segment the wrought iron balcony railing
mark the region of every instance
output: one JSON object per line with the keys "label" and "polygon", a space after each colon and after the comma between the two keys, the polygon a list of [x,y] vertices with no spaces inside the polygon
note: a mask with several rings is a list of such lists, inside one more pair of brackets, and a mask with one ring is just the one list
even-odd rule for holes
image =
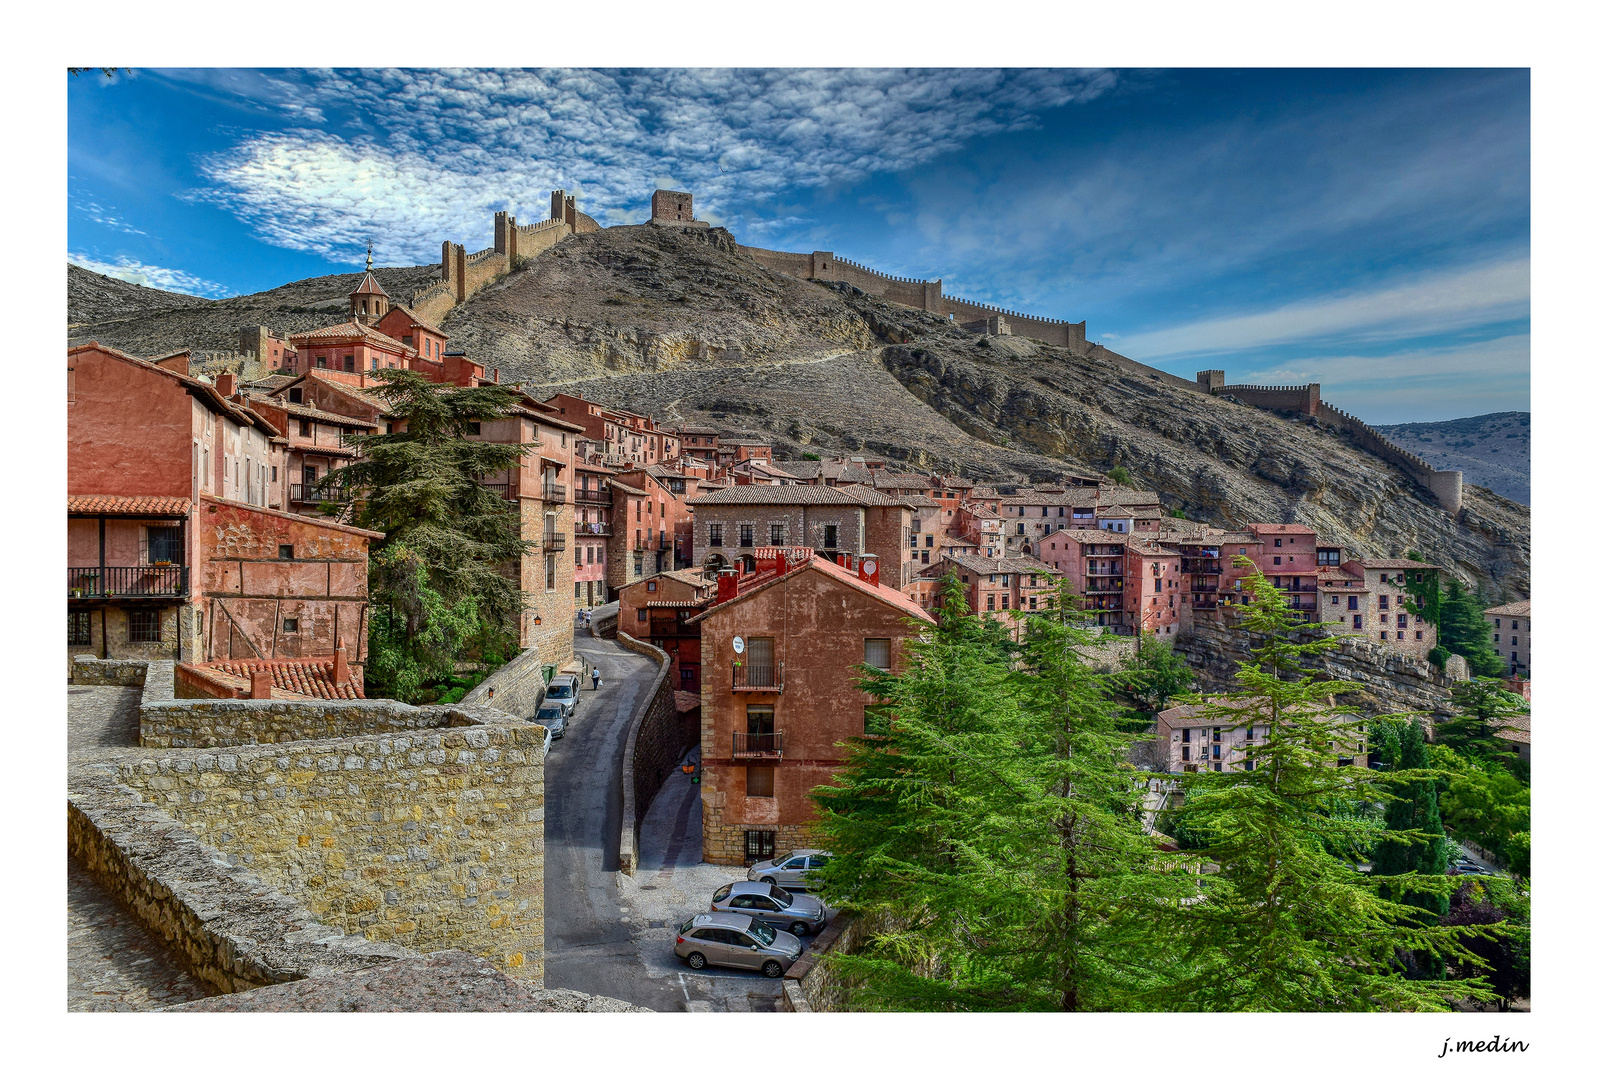
{"label": "wrought iron balcony railing", "polygon": [[580,522],[574,522],[574,532],[579,537],[587,536],[610,537],[612,533],[612,525],[607,522]]}
{"label": "wrought iron balcony railing", "polygon": [[184,597],[188,595],[188,567],[180,565],[145,565],[141,566],[68,567],[69,598],[92,598],[135,597],[139,598]]}
{"label": "wrought iron balcony railing", "polygon": [[325,487],[320,484],[290,484],[289,489],[289,503],[304,505],[318,505],[324,502],[340,505],[346,504],[350,501],[349,490],[336,487]]}
{"label": "wrought iron balcony railing", "polygon": [[585,488],[574,488],[574,498],[577,503],[588,505],[595,505],[608,506],[612,504],[612,492],[608,489],[595,491]]}
{"label": "wrought iron balcony railing", "polygon": [[543,551],[552,552],[558,552],[566,550],[567,540],[563,534],[547,533],[543,534],[541,546]]}
{"label": "wrought iron balcony railing", "polygon": [[565,485],[546,481],[542,486],[542,498],[546,501],[564,501],[567,493]]}
{"label": "wrought iron balcony railing", "polygon": [[783,688],[783,669],[781,661],[774,664],[753,664],[735,663],[732,669],[732,690],[739,691],[781,692]]}
{"label": "wrought iron balcony railing", "polygon": [[767,733],[733,733],[733,758],[781,758],[783,753],[783,733],[779,731]]}

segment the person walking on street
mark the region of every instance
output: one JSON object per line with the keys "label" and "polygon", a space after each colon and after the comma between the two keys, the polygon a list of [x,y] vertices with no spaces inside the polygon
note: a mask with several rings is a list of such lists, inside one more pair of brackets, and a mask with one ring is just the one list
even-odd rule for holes
{"label": "person walking on street", "polygon": [[600,672],[597,665],[591,669],[591,675],[593,682],[593,687],[596,691],[600,685]]}

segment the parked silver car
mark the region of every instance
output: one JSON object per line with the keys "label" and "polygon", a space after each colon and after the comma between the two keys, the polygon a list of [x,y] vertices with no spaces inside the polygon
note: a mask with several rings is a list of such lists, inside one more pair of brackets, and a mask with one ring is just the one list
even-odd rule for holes
{"label": "parked silver car", "polygon": [[772,926],[800,936],[821,931],[827,922],[825,908],[821,901],[812,896],[796,895],[777,885],[764,882],[729,882],[712,895],[711,912],[747,913]]}
{"label": "parked silver car", "polygon": [[816,849],[797,849],[780,858],[756,863],[748,870],[747,879],[792,888],[808,888],[808,872],[823,867],[831,857],[830,853]]}
{"label": "parked silver car", "polygon": [[548,703],[538,707],[531,721],[549,729],[552,738],[563,738],[566,729],[568,717],[567,709],[558,703]]}
{"label": "parked silver car", "polygon": [[566,708],[568,717],[575,711],[580,699],[580,680],[574,675],[558,675],[547,686],[544,701],[559,704]]}
{"label": "parked silver car", "polygon": [[757,970],[771,978],[781,977],[804,950],[802,943],[793,935],[776,929],[748,915],[724,913],[708,913],[694,916],[679,925],[674,952],[691,967],[699,971],[708,965]]}

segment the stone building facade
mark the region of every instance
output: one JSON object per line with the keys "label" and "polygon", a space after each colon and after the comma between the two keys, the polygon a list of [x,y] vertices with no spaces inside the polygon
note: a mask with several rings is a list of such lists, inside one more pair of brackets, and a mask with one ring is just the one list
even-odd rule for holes
{"label": "stone building facade", "polygon": [[[1508,678],[1530,679],[1530,599],[1501,605],[1487,609],[1484,614],[1491,624],[1493,646],[1503,663]],[[1529,740],[1526,751],[1529,756]]]}

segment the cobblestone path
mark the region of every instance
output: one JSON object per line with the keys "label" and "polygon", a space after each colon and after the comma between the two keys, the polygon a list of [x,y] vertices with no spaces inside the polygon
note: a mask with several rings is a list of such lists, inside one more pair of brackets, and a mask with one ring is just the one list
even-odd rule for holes
{"label": "cobblestone path", "polygon": [[[69,857],[67,861],[68,977],[67,1011],[145,1011],[204,997],[207,991],[172,958],[166,947],[131,914],[118,905],[84,869]],[[138,688],[109,686],[68,687],[68,760],[92,759],[108,750],[137,745],[137,711],[141,693]]]}

